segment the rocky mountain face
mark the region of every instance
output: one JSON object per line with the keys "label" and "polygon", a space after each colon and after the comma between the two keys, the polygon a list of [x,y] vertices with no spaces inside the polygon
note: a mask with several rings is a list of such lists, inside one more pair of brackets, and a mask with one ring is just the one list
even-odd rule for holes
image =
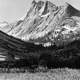
{"label": "rocky mountain face", "polygon": [[[57,67],[63,65],[61,66],[66,66],[70,67],[78,65],[80,68],[79,58],[80,60],[80,45],[79,47],[80,41],[80,11],[76,9],[72,6],[70,4],[66,3],[64,5],[58,6],[53,3],[49,1],[37,1],[39,2],[33,1],[31,5],[32,5],[23,21],[21,20],[8,24],[10,23],[4,22],[5,23],[0,23],[0,50],[1,54],[0,55],[5,56],[5,60],[7,61],[11,61],[15,62],[15,64],[18,64],[18,62],[16,63],[16,59],[21,60],[22,60],[21,66],[24,62],[26,67],[27,64],[28,66],[36,64],[39,65],[46,65],[49,67],[53,66]],[[7,66],[7,63],[6,64]]]}
{"label": "rocky mountain face", "polygon": [[[55,44],[60,45],[60,41],[61,43],[62,44],[68,42],[70,42],[76,39],[79,39],[80,29],[80,11],[71,6],[70,4],[66,3],[65,4],[60,6],[56,6],[55,4],[50,2],[51,1],[37,1],[39,2],[33,1],[31,5],[32,5],[23,21],[21,20],[10,24],[5,26],[3,27],[4,28],[0,27],[0,30],[8,34],[9,35],[11,35],[25,41],[35,42],[33,43],[38,44],[42,44],[44,46],[48,46],[53,45]],[[8,29],[4,29],[5,27]],[[7,28],[6,26],[7,26],[9,27]]]}

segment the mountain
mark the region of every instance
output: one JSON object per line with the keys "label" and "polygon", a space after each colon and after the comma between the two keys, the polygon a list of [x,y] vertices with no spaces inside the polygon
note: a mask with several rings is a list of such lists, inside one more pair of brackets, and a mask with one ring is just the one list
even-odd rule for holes
{"label": "mountain", "polygon": [[4,28],[5,26],[2,28],[0,30],[7,33],[9,35],[11,35],[25,41],[29,41],[34,43],[37,44],[42,44],[44,46],[48,46],[53,45],[57,43],[57,45],[61,43],[61,44],[72,41],[79,38],[79,36],[76,36],[80,34],[80,11],[76,9],[72,6],[70,4],[66,3],[65,4],[60,6],[56,6],[55,4],[50,2],[51,1],[37,1],[39,2],[33,1],[31,5],[31,7],[27,13],[26,18],[25,16],[24,20],[16,21],[18,22],[11,23],[8,25],[6,25],[10,28],[7,28],[5,32]]}
{"label": "mountain", "polygon": [[26,17],[22,20],[16,21],[12,23],[6,23],[8,22],[0,23],[0,50],[1,54],[0,55],[5,56],[5,61],[8,61],[6,64],[7,66],[9,61],[11,62],[16,63],[16,66],[18,62],[15,62],[19,60],[19,62],[20,64],[20,60],[22,61],[21,66],[24,63],[29,66],[36,64],[39,65],[46,65],[49,67],[53,66],[54,67],[62,67],[60,66],[74,67],[76,66],[80,68],[80,62],[79,64],[80,54],[80,46],[79,48],[80,40],[80,11],[78,10],[68,3],[66,3],[63,5],[58,6],[55,4],[49,1],[37,1],[39,2],[33,1],[31,5],[31,7],[27,13]]}

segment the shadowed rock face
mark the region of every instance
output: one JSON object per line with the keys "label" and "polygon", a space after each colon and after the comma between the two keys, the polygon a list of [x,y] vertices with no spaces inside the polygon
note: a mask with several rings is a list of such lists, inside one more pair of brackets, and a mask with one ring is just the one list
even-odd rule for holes
{"label": "shadowed rock face", "polygon": [[[45,2],[41,1],[37,2],[33,1],[32,4],[32,6],[28,12],[26,18],[17,22],[12,23],[2,27],[0,27],[0,50],[1,54],[0,55],[5,56],[5,61],[1,62],[0,63],[0,67],[25,67],[27,66],[31,68],[35,68],[35,66],[47,66],[48,68],[67,67],[76,68],[80,68],[80,62],[79,64],[80,54],[80,17],[80,11],[77,10],[69,4],[67,3],[66,5],[62,6],[57,6],[54,4],[48,1]],[[6,30],[5,29],[6,26],[8,26]]]}
{"label": "shadowed rock face", "polygon": [[73,7],[69,4],[68,3],[69,6],[67,8],[67,12],[71,18],[71,16],[76,16],[80,17],[80,11]]}

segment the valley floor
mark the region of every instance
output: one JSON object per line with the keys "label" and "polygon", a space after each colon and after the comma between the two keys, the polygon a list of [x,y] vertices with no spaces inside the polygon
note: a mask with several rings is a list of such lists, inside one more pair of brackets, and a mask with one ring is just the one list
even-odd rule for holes
{"label": "valley floor", "polygon": [[31,73],[30,72],[20,73],[0,73],[0,80],[80,80],[80,70],[78,69],[79,70],[66,68],[59,69],[60,68],[56,69],[52,69],[46,72],[41,72],[43,71],[39,72]]}

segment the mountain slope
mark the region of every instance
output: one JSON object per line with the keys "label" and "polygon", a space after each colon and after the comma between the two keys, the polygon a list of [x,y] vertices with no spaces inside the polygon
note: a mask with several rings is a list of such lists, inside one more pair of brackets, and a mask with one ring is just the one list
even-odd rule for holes
{"label": "mountain slope", "polygon": [[72,42],[67,45],[59,46],[57,47],[56,45],[48,47],[44,47],[41,45],[36,45],[33,43],[29,42],[25,42],[17,38],[15,38],[6,34],[1,31],[0,32],[0,55],[3,56],[4,56],[4,61],[0,61],[0,67],[12,68],[13,67],[19,67],[17,68],[24,67],[35,68],[39,66],[47,66],[49,68],[65,67],[74,68],[80,68],[80,62],[79,64],[80,56],[80,40],[76,40]]}

